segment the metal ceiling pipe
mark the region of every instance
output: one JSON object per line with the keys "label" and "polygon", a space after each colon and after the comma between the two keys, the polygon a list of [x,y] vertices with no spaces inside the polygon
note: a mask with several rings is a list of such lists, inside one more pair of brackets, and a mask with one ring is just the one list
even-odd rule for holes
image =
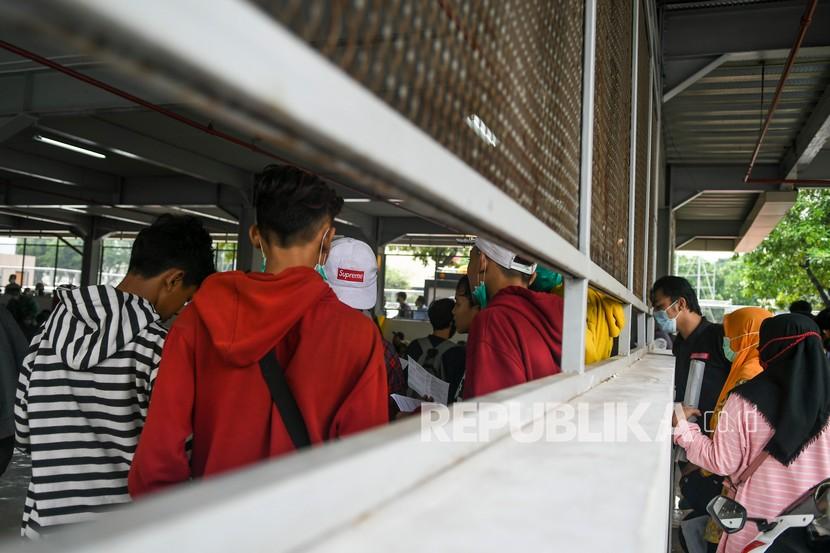
{"label": "metal ceiling pipe", "polygon": [[775,92],[763,126],[754,150],[744,179],[744,183],[762,183],[816,185],[821,186],[830,184],[830,179],[752,179],[751,175],[762,145],[765,139],[775,112],[778,106],[784,86],[794,64],[795,59],[810,25],[817,6],[818,0],[810,0],[802,18],[798,34],[789,54]]}

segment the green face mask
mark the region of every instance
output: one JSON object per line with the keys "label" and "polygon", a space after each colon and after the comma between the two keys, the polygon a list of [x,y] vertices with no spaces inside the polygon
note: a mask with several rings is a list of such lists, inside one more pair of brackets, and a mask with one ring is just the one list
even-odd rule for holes
{"label": "green face mask", "polygon": [[[472,291],[472,296],[474,300],[482,310],[486,307],[488,299],[487,294],[486,286],[483,277],[481,281]],[[486,277],[486,267],[483,275]]]}
{"label": "green face mask", "polygon": [[534,281],[530,286],[531,290],[543,292],[550,292],[563,283],[563,279],[562,275],[543,266],[538,266],[536,272],[536,277]]}
{"label": "green face mask", "polygon": [[322,278],[325,282],[328,282],[328,278],[324,266],[319,263],[315,265],[315,270]]}
{"label": "green face mask", "polygon": [[723,337],[723,351],[725,356],[730,363],[734,361],[736,354],[731,347],[731,340],[727,337]]}
{"label": "green face mask", "polygon": [[486,286],[483,280],[472,292],[472,296],[475,302],[479,305],[481,309],[485,309],[487,302],[487,295]]}
{"label": "green face mask", "polygon": [[737,340],[746,336],[754,335],[758,335],[758,332],[749,332],[735,337],[731,339],[725,336],[723,340],[723,348],[724,354],[727,359],[730,363],[734,361],[735,357],[740,353],[744,351],[750,349],[755,348],[759,345],[755,343],[737,352],[736,352],[731,348],[731,344],[733,340]]}

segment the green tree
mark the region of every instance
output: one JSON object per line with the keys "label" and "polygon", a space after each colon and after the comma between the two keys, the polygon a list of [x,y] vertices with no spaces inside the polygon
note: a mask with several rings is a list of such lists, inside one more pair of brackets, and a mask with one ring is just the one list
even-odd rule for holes
{"label": "green tree", "polygon": [[36,270],[34,274],[34,281],[25,283],[27,287],[32,287],[38,282],[52,283],[53,271],[56,266],[59,271],[58,278],[60,278],[60,269],[66,269],[80,271],[82,263],[82,253],[83,243],[81,239],[71,237],[63,239],[51,238],[37,238],[30,237],[23,239],[19,239],[15,248],[15,254],[25,256],[27,260],[27,268],[31,269],[32,265],[28,260],[33,257]]}
{"label": "green tree", "polygon": [[731,300],[734,305],[751,305],[766,306],[770,307],[769,302],[749,293],[746,281],[746,271],[744,257],[737,254],[731,258],[719,260],[717,264],[717,274],[716,285],[717,295],[716,299],[725,300]]}
{"label": "green tree", "polygon": [[439,247],[411,247],[412,255],[426,266],[431,262],[434,263],[437,271],[444,269],[456,269],[465,265],[465,261],[469,258],[469,248]]}
{"label": "green tree", "polygon": [[770,299],[781,309],[786,308],[793,300],[806,299],[816,307],[821,305],[819,295],[803,267],[805,261],[810,260],[812,270],[825,287],[830,283],[830,190],[801,190],[794,206],[764,241],[752,252],[740,258],[743,265],[734,278],[740,283],[735,285],[745,296]]}
{"label": "green tree", "polygon": [[408,289],[410,284],[408,277],[399,269],[395,267],[388,267],[387,265],[385,276],[385,287],[389,289]]}

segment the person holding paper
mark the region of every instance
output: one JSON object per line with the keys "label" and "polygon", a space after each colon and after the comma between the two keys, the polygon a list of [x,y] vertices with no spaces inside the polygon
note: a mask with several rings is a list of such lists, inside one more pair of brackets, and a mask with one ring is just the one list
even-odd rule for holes
{"label": "person holding paper", "polygon": [[451,298],[443,298],[433,302],[428,309],[428,316],[433,329],[432,334],[412,342],[407,351],[407,355],[436,377],[449,383],[449,396],[448,403],[454,402],[459,396],[461,383],[464,378],[465,368],[465,349],[449,339],[455,334],[453,311],[456,303]]}
{"label": "person holding paper", "polygon": [[468,275],[476,303],[482,308],[471,324],[468,343],[466,379],[463,388],[463,397],[467,399],[483,395],[532,380],[561,373],[563,299],[557,295],[532,291],[528,288],[534,277],[536,264],[519,257],[515,252],[479,237],[471,251]]}
{"label": "person holding paper", "polygon": [[[724,352],[723,343],[724,333],[722,325],[711,323],[703,317],[695,290],[686,279],[675,276],[666,276],[657,280],[652,287],[650,297],[655,321],[660,328],[669,334],[675,335],[673,349],[675,360],[675,403],[684,401],[692,362],[705,363],[698,401],[698,408],[704,414],[695,421],[702,429],[711,428],[711,417],[727,379],[731,365]],[[682,508],[692,510],[685,518],[682,533],[685,542],[694,547],[706,548],[703,532],[705,525],[697,526],[691,521],[708,516],[705,509],[709,501],[720,493],[723,483],[720,477],[710,474],[705,474],[694,464],[680,462],[679,467],[683,475],[680,481],[680,489],[683,496]]]}

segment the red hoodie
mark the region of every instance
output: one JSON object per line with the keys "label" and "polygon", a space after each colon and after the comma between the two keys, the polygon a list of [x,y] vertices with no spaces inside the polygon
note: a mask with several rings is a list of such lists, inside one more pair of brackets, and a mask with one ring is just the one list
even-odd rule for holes
{"label": "red hoodie", "polygon": [[563,298],[550,293],[535,292],[521,287],[508,287],[497,293],[474,319],[469,333],[465,380],[463,394],[465,399],[480,396],[512,386],[561,372],[560,368],[562,336]]}
{"label": "red hoodie", "polygon": [[[327,284],[310,268],[291,268],[277,275],[235,272],[217,274],[207,279],[191,304],[176,321],[166,341],[148,415],[129,473],[129,493],[134,497],[196,477],[212,475],[292,451],[294,447],[272,399],[257,362],[273,347],[286,373],[286,378],[305,420],[312,443],[319,443],[388,422],[387,381],[381,336],[371,320],[340,302]],[[192,434],[192,455],[189,461],[184,444]]]}

